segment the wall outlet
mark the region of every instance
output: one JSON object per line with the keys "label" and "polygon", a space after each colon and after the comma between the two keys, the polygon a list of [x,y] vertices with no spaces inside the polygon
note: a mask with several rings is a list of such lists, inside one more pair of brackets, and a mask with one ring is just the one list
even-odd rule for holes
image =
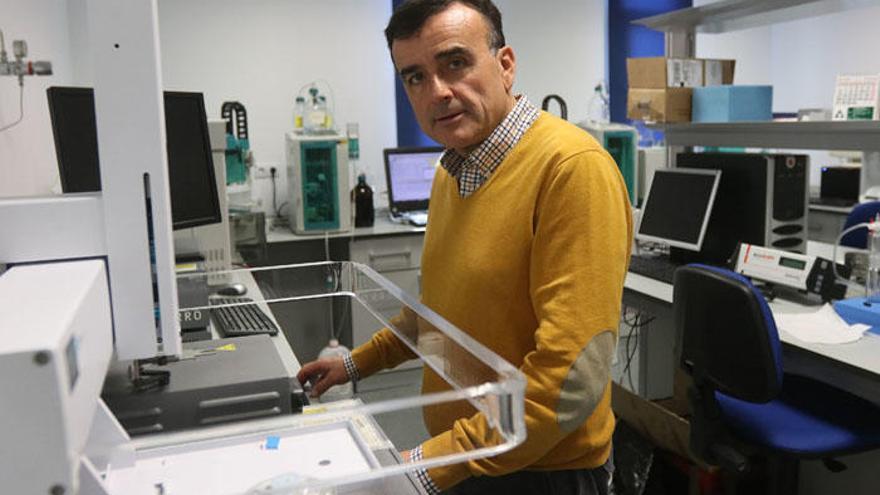
{"label": "wall outlet", "polygon": [[270,172],[270,168],[265,166],[258,166],[253,168],[253,179],[268,179],[271,177]]}

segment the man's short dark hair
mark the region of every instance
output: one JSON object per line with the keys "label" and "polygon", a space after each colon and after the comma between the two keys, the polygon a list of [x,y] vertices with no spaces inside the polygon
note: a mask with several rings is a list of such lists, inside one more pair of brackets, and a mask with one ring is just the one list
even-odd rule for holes
{"label": "man's short dark hair", "polygon": [[390,51],[393,41],[409,38],[416,35],[430,17],[443,11],[453,4],[460,3],[477,11],[484,17],[490,29],[488,42],[491,49],[497,50],[506,44],[503,32],[501,13],[491,0],[407,0],[395,9],[385,30],[386,39]]}

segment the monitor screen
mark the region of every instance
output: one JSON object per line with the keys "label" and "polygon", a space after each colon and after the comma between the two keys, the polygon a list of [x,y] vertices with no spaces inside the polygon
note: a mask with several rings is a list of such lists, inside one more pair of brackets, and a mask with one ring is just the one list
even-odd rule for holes
{"label": "monitor screen", "polygon": [[93,192],[101,190],[101,186],[98,159],[98,150],[93,90],[89,88],[51,87],[47,89],[48,101],[62,188],[63,192]]}
{"label": "monitor screen", "polygon": [[677,168],[656,170],[643,206],[636,237],[641,240],[661,242],[676,247],[697,251],[701,249],[721,174],[720,170],[711,170]]}
{"label": "monitor screen", "polygon": [[164,92],[166,128],[166,139],[173,224],[175,229],[179,229],[220,222],[221,218],[206,113],[202,93]]}
{"label": "monitor screen", "polygon": [[[173,228],[179,229],[214,223],[221,221],[214,169],[203,97],[201,93],[165,92],[166,136]],[[93,89],[88,88],[50,87],[47,92],[62,188],[65,193],[101,191]]]}
{"label": "monitor screen", "polygon": [[444,150],[442,147],[423,147],[421,148],[393,148],[384,150],[385,165],[390,209],[394,213],[427,209],[434,175],[438,161]]}

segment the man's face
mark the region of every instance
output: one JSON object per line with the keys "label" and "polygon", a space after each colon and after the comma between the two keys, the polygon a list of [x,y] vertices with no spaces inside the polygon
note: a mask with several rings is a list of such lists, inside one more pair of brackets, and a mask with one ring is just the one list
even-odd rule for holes
{"label": "man's face", "polygon": [[418,121],[424,132],[436,141],[463,154],[470,152],[486,139],[513,107],[515,101],[511,93],[515,70],[515,59],[511,47],[504,47],[494,52],[489,46],[489,24],[480,13],[457,2],[429,19],[415,36],[394,41],[391,50],[392,57]]}

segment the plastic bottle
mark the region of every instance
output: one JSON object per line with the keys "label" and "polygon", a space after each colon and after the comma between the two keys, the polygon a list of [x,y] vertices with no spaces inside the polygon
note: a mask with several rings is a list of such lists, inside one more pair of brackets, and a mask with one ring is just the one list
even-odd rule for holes
{"label": "plastic bottle", "polygon": [[[333,386],[322,394],[320,398],[320,402],[331,402],[351,398],[353,394],[353,386],[350,381],[344,384]],[[328,346],[323,349],[319,354],[319,358],[335,356],[344,356],[350,353],[349,349],[339,343],[337,339],[334,338],[329,341]]]}
{"label": "plastic bottle", "polygon": [[373,190],[366,182],[366,175],[361,173],[358,177],[358,182],[352,193],[355,209],[355,227],[373,227],[374,221]]}
{"label": "plastic bottle", "polygon": [[355,122],[346,124],[346,131],[348,142],[348,154],[349,162],[354,165],[359,158],[359,124]]}
{"label": "plastic bottle", "polygon": [[301,96],[297,96],[295,101],[294,116],[294,129],[299,132],[302,132],[303,128],[303,118],[305,110],[305,99]]}
{"label": "plastic bottle", "polygon": [[605,91],[603,83],[599,83],[594,88],[594,92],[589,104],[589,119],[594,122],[605,123],[609,122],[609,118],[608,97]]}

